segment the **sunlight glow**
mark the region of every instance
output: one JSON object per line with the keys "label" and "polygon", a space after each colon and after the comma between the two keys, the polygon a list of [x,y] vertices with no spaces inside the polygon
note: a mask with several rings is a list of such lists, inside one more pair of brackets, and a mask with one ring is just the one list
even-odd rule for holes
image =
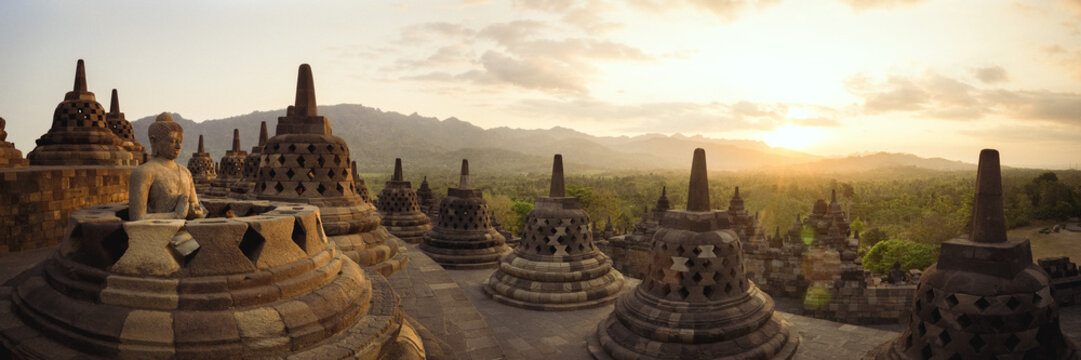
{"label": "sunlight glow", "polygon": [[790,124],[786,124],[777,128],[770,132],[762,133],[761,140],[773,147],[781,147],[796,150],[800,150],[817,143],[822,139],[822,129],[811,127],[806,127]]}

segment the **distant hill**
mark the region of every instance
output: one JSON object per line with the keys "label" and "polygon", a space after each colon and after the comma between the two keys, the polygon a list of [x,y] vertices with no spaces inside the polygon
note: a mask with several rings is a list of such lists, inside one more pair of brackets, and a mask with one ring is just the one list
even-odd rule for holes
{"label": "distant hill", "polygon": [[798,164],[786,167],[787,171],[799,171],[823,173],[841,173],[864,172],[873,170],[915,168],[924,170],[945,171],[974,171],[978,167],[974,164],[940,158],[922,158],[915,155],[904,153],[895,153],[880,152],[872,154],[856,155],[840,158],[831,158],[802,164]]}
{"label": "distant hill", "polygon": [[[882,166],[913,166],[932,169],[953,169],[967,164],[940,159],[924,159],[905,154],[879,154],[838,159],[824,159],[818,156],[782,148],[773,148],[759,141],[716,139],[696,136],[649,134],[632,137],[608,137],[594,136],[563,127],[530,130],[501,127],[486,130],[453,117],[442,120],[415,114],[405,115],[360,105],[342,104],[318,107],[320,114],[331,119],[333,133],[346,141],[361,172],[391,173],[394,158],[402,157],[407,175],[430,171],[457,171],[461,158],[469,158],[474,171],[498,173],[541,172],[548,171],[552,154],[563,153],[567,165],[583,171],[687,169],[693,148],[701,147],[707,149],[709,170],[743,170],[798,167],[837,169],[842,172],[867,170]],[[231,145],[232,129],[240,129],[242,148],[248,152],[257,140],[260,121],[266,121],[273,137],[278,116],[284,116],[285,109],[273,111],[259,111],[223,119],[194,122],[174,113],[174,119],[185,128],[184,150],[179,161],[184,164],[195,150],[199,134],[204,134],[206,150],[217,160]],[[146,117],[132,122],[138,140],[148,145],[145,131],[154,117]]]}

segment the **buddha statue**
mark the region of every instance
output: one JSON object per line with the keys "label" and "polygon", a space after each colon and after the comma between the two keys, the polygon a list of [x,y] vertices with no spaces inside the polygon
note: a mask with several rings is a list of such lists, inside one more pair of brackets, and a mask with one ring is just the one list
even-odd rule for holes
{"label": "buddha statue", "polygon": [[174,121],[169,113],[161,113],[149,127],[148,133],[152,149],[152,155],[150,160],[136,168],[131,175],[129,189],[129,219],[133,221],[147,219],[192,219],[204,217],[205,212],[198,200],[190,171],[174,161],[180,154],[183,138],[183,129]]}

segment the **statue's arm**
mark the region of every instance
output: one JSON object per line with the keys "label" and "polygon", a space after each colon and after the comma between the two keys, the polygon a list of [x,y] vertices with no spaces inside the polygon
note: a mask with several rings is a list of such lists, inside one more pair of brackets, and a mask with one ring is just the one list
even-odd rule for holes
{"label": "statue's arm", "polygon": [[183,172],[188,180],[188,188],[187,190],[189,202],[188,212],[186,218],[189,219],[204,218],[206,215],[204,209],[199,201],[194,185],[194,181],[190,172],[187,168],[183,168]]}
{"label": "statue's arm", "polygon": [[147,213],[147,204],[150,187],[153,181],[153,176],[147,171],[141,171],[138,167],[133,172],[129,180],[129,220],[134,221],[150,218]]}

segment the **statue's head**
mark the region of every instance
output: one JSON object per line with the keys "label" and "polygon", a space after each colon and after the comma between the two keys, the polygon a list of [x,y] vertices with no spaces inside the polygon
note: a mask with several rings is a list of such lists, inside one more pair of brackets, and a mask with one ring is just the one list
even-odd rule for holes
{"label": "statue's head", "polygon": [[180,155],[183,138],[183,130],[180,125],[174,122],[170,114],[162,112],[149,127],[148,133],[154,157],[162,157],[169,160],[174,160]]}

